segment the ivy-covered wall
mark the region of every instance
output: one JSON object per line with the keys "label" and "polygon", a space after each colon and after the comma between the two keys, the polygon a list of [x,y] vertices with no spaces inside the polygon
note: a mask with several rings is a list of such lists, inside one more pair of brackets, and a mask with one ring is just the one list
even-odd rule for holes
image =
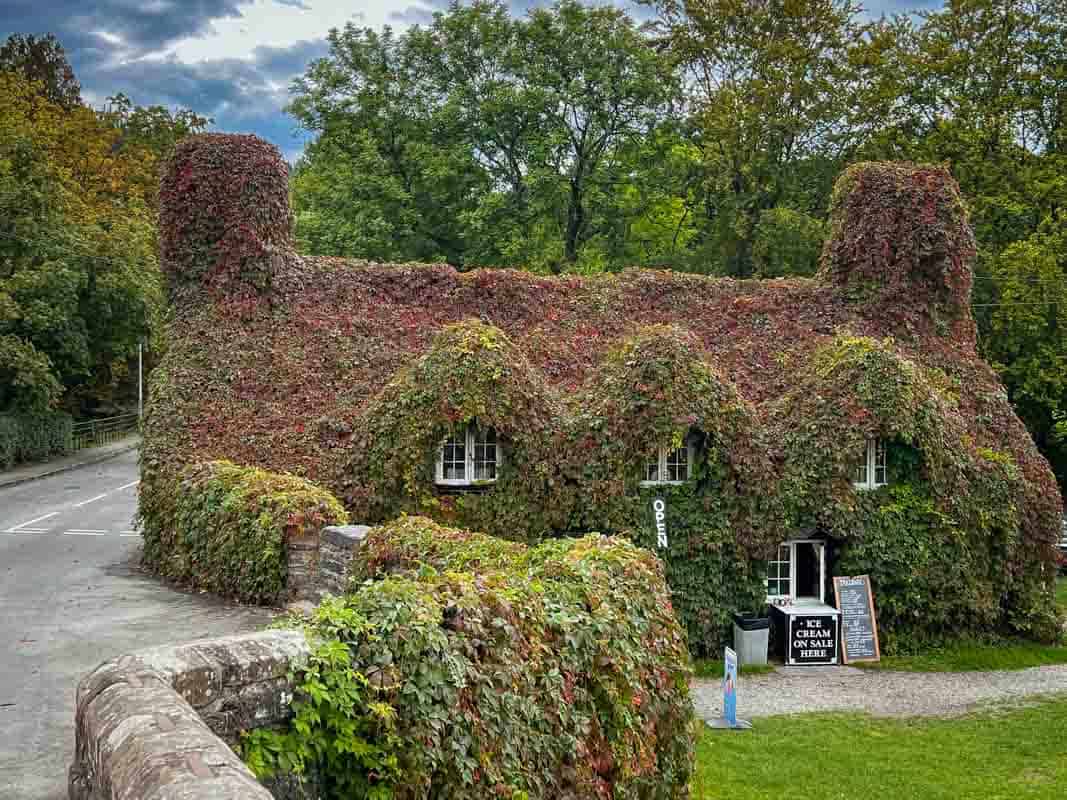
{"label": "ivy-covered wall", "polygon": [[[732,610],[751,610],[763,600],[763,564],[778,542],[796,535],[829,536],[835,574],[872,573],[887,651],[972,631],[1018,632],[1042,639],[1055,635],[1052,566],[1062,504],[1053,476],[1013,412],[993,370],[977,356],[969,309],[971,238],[959,192],[943,168],[867,163],[849,168],[834,194],[833,232],[815,279],[736,281],[645,269],[592,278],[548,278],[516,270],[457,271],[441,265],[381,265],[299,256],[286,248],[287,233],[257,234],[269,251],[236,290],[185,254],[168,265],[177,293],[170,349],[154,377],[145,435],[143,493],[150,506],[154,483],[173,481],[179,466],[218,457],[300,475],[336,493],[357,522],[377,523],[407,511],[522,542],[591,531],[626,535],[644,546],[656,543],[650,501],[657,495],[667,500],[668,551],[663,553],[675,603],[696,653],[719,651]],[[497,482],[485,491],[449,495],[434,488],[433,461],[450,428],[473,421],[498,431],[504,454]],[[660,449],[689,439],[695,443],[695,474],[682,486],[642,488],[643,464]],[[231,150],[215,157],[220,137],[201,137],[179,147],[173,166],[192,182],[198,169],[210,171],[202,183],[224,188]],[[872,436],[889,442],[892,485],[866,494],[855,490],[849,476]],[[163,217],[185,230],[180,203]]]}

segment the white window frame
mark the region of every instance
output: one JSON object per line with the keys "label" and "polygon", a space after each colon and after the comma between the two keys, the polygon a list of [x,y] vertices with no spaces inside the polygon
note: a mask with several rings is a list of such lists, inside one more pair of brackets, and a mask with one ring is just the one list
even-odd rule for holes
{"label": "white window frame", "polygon": [[[437,485],[458,487],[491,485],[497,481],[503,461],[503,454],[500,438],[492,428],[480,429],[474,422],[464,426],[464,478],[444,478],[444,452],[447,441],[459,432],[455,431],[442,441],[438,449],[435,470],[435,481]],[[474,478],[475,470],[475,453],[476,447],[480,442],[484,444],[484,439],[479,439],[479,435],[484,435],[492,431],[495,438],[495,478]]]}
{"label": "white window frame", "polygon": [[[770,577],[769,571],[766,585],[767,592],[766,597],[768,603],[775,604],[775,601],[785,601],[798,604],[818,602],[825,605],[826,579],[826,542],[821,539],[797,539],[780,543],[778,552],[772,562],[781,562],[780,554],[782,548],[787,548],[789,568],[789,594],[770,594]],[[801,599],[797,597],[797,545],[809,545],[815,546],[819,561],[819,577],[818,586],[819,594],[817,599],[809,597]]]}
{"label": "white window frame", "polygon": [[888,474],[886,442],[882,439],[867,439],[865,461],[859,465],[863,478],[859,480],[853,480],[854,489],[865,491],[877,489],[888,484]]}
{"label": "white window frame", "polygon": [[[647,487],[669,485],[685,485],[692,476],[695,462],[695,447],[693,443],[687,441],[681,448],[662,447],[658,450],[656,463],[657,467],[657,474],[662,478],[654,480],[647,479],[648,469],[654,463],[650,461],[645,462],[644,469],[645,479],[640,481],[640,486]],[[662,477],[668,474],[667,465],[669,456],[678,450],[686,450],[686,480],[668,480]]]}

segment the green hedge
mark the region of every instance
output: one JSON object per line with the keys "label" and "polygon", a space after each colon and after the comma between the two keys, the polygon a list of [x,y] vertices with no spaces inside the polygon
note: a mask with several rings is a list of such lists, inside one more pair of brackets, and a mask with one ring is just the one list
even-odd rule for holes
{"label": "green hedge", "polygon": [[269,603],[279,600],[285,587],[287,574],[286,542],[289,536],[315,535],[323,526],[347,523],[347,514],[331,494],[296,476],[273,473],[224,461],[216,461],[187,467],[176,481],[159,480],[142,484],[140,505],[144,542],[144,562],[161,574],[178,581],[250,602]]}
{"label": "green hedge", "polygon": [[16,463],[41,460],[53,455],[68,452],[72,445],[72,418],[63,412],[46,412],[36,414],[0,415],[0,468],[5,469],[12,467]]}
{"label": "green hedge", "polygon": [[535,548],[444,527],[424,518],[407,517],[371,531],[353,566],[353,592],[342,598],[326,600],[305,624],[316,646],[299,683],[295,717],[288,731],[253,731],[243,742],[244,758],[262,779],[290,771],[312,777],[322,797],[465,798],[688,798],[693,754],[693,712],[688,693],[689,659],[683,631],[675,619],[661,564],[652,554],[624,540],[596,535],[549,541]]}

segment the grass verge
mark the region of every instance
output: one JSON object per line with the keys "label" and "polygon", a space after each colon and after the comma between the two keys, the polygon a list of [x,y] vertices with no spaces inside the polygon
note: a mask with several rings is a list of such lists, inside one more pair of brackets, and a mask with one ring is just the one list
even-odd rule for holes
{"label": "grass verge", "polygon": [[994,800],[1024,798],[1061,798],[1067,782],[1067,699],[1040,701],[1029,707],[951,719],[879,719],[858,715],[804,715],[758,719],[750,732],[715,732],[705,729],[698,738],[696,771],[692,787],[692,800],[723,798],[738,800],[802,797],[806,800],[838,800],[842,798],[922,798],[928,800]]}
{"label": "grass verge", "polygon": [[[860,668],[926,672],[1014,670],[1046,665],[1067,664],[1067,644],[1053,645],[1043,645],[1023,640],[1008,640],[1004,641],[962,641],[929,650],[919,655],[907,656],[884,657],[880,662],[864,662],[855,664]],[[1067,578],[1059,578],[1056,587],[1056,604],[1067,614]]]}
{"label": "grass verge", "polygon": [[[723,659],[694,659],[693,663],[694,671],[694,677],[703,678],[722,678],[724,670]],[[739,677],[765,674],[774,670],[777,665],[773,664],[765,665],[741,665],[739,669]]]}
{"label": "grass verge", "polygon": [[883,657],[880,662],[862,662],[854,665],[866,669],[894,670],[918,672],[950,672],[1015,670],[1048,665],[1067,664],[1067,645],[1052,646],[1019,640],[1017,641],[983,642],[962,641],[927,651],[919,655]]}

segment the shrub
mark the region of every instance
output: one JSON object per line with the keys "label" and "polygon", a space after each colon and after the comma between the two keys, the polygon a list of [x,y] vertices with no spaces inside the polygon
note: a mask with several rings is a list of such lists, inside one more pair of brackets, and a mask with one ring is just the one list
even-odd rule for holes
{"label": "shrub", "polygon": [[356,582],[350,595],[325,601],[306,625],[316,644],[308,669],[297,678],[300,691],[289,730],[256,732],[244,739],[244,757],[262,778],[292,766],[297,773],[315,775],[325,797],[468,798],[686,798],[692,766],[693,711],[688,695],[689,660],[682,631],[675,620],[661,566],[655,557],[623,540],[594,535],[548,542],[533,548],[442,527],[424,518],[408,517],[372,531],[353,563]]}
{"label": "shrub", "polygon": [[16,457],[18,450],[18,440],[20,428],[16,421],[10,416],[0,416],[0,469],[8,469],[16,463]]}
{"label": "shrub", "polygon": [[347,515],[334,496],[299,477],[235,465],[224,460],[186,467],[176,481],[155,481],[141,486],[141,501],[145,563],[169,578],[246,601],[271,603],[279,599],[285,587],[287,572],[286,544],[290,537],[316,535],[323,526],[347,523]]}
{"label": "shrub", "polygon": [[63,412],[39,412],[14,415],[0,415],[0,468],[8,468],[20,462],[41,460],[53,455],[68,452],[72,445],[72,418]]}

